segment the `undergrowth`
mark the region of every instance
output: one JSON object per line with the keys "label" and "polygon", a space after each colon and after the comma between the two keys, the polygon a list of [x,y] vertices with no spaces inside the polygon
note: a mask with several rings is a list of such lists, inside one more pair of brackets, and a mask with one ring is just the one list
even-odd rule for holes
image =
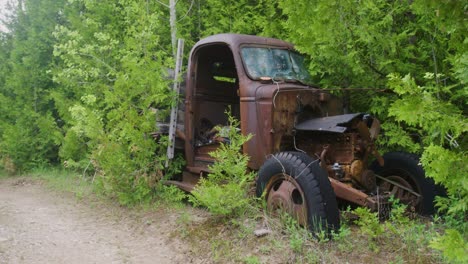
{"label": "undergrowth", "polygon": [[25,175],[33,178],[34,179],[42,180],[48,187],[54,190],[62,192],[71,193],[75,195],[79,199],[90,196],[94,192],[94,188],[91,182],[76,172],[60,168],[52,167],[45,167],[43,168],[38,168]]}
{"label": "undergrowth", "polygon": [[[230,144],[221,144],[220,149],[210,154],[218,160],[211,168],[211,173],[198,184],[189,199],[196,205],[201,205],[211,213],[211,217],[201,221],[191,221],[186,215],[180,222],[179,232],[188,241],[196,254],[209,255],[211,260],[216,263],[234,262],[243,263],[405,263],[439,263],[444,261],[439,252],[430,247],[431,243],[441,227],[428,219],[422,218],[410,219],[406,214],[406,206],[395,199],[391,199],[392,205],[388,220],[382,222],[377,214],[366,208],[359,207],[353,210],[348,210],[342,214],[342,227],[331,238],[325,233],[314,236],[306,229],[302,227],[290,216],[271,217],[263,208],[260,202],[249,196],[249,187],[253,179],[252,173],[246,173],[248,158],[240,152],[241,146],[250,138],[239,134],[236,129],[238,122],[230,116],[229,134]],[[254,231],[263,231],[264,235],[256,236]]]}
{"label": "undergrowth", "polygon": [[[411,219],[401,212],[402,205],[396,202],[393,207],[391,217],[383,222],[379,220],[378,216],[366,209],[360,208],[349,210],[343,216],[341,229],[330,239],[325,236],[314,237],[308,230],[298,225],[296,221],[287,215],[272,218],[257,207],[249,213],[228,219],[221,219],[217,217],[210,217],[201,221],[191,221],[186,218],[180,222],[179,228],[176,232],[184,233],[184,239],[188,241],[196,254],[209,255],[212,261],[216,263],[234,262],[239,263],[441,263],[445,262],[440,252],[431,248],[430,243],[441,231],[442,225],[425,218],[419,218]],[[258,237],[254,235],[255,230],[261,229],[269,230],[265,236]]]}
{"label": "undergrowth", "polygon": [[172,209],[181,209],[186,207],[187,194],[174,186],[164,185],[164,181],[160,181],[154,184],[153,188],[149,189],[145,187],[141,190],[141,195],[146,195],[146,198],[139,199],[139,203],[124,204],[103,192],[102,188],[94,178],[75,171],[61,168],[56,168],[47,167],[36,169],[27,174],[14,176],[9,175],[5,172],[0,171],[0,178],[15,177],[21,178],[28,177],[39,180],[44,182],[46,186],[56,191],[74,194],[77,199],[91,198],[104,201],[111,201],[117,205],[124,205],[129,208],[136,208],[150,210],[158,208]]}
{"label": "undergrowth", "polygon": [[[431,243],[450,225],[457,223],[456,219],[450,224],[437,217],[433,219],[421,218],[410,219],[405,213],[405,206],[394,200],[389,220],[381,222],[375,214],[364,208],[342,211],[342,224],[340,230],[330,239],[325,236],[313,237],[308,230],[303,228],[293,219],[287,215],[272,217],[255,203],[250,203],[238,213],[223,217],[215,214],[199,216],[193,214],[193,212],[181,213],[177,219],[178,229],[173,231],[173,235],[189,242],[192,253],[197,256],[207,256],[210,262],[221,263],[345,263],[444,263],[440,252],[430,247]],[[85,178],[80,174],[58,169],[35,170],[30,176],[46,181],[49,186],[55,189],[73,193],[79,198],[85,198],[96,193],[90,178]],[[186,199],[186,194],[171,186],[157,185],[156,190],[158,203],[149,203],[147,209],[168,205],[183,208],[187,205],[182,202]],[[269,231],[266,235],[258,237],[253,233],[262,229]],[[445,243],[458,243],[464,239],[456,237]],[[452,252],[462,260],[464,252]]]}
{"label": "undergrowth", "polygon": [[[216,159],[215,163],[209,167],[210,171],[206,178],[202,177],[194,189],[189,199],[193,204],[204,206],[214,215],[227,217],[239,215],[245,212],[251,205],[255,203],[254,199],[248,195],[248,190],[254,178],[254,173],[247,171],[248,156],[244,155],[241,151],[243,145],[253,136],[249,135],[245,136],[238,131],[239,123],[240,122],[227,112],[229,124],[229,127],[216,127],[219,132],[219,137],[227,138],[224,143],[222,141],[216,151],[210,153],[211,156]],[[221,135],[223,131],[225,135]]]}
{"label": "undergrowth", "polygon": [[[217,151],[210,154],[219,161],[210,167],[211,173],[201,180],[190,196],[174,186],[166,186],[160,181],[152,185],[144,184],[140,191],[137,186],[132,186],[142,197],[133,198],[138,202],[123,203],[131,207],[137,206],[149,209],[162,206],[181,209],[186,207],[185,201],[189,200],[195,205],[204,207],[210,214],[201,218],[189,213],[181,213],[177,221],[178,229],[173,232],[174,236],[180,237],[190,243],[191,251],[195,256],[208,256],[210,262],[221,263],[231,262],[242,263],[420,263],[466,262],[466,235],[451,231],[454,226],[466,230],[466,223],[457,218],[411,218],[406,213],[406,207],[394,198],[389,216],[386,221],[381,221],[376,213],[361,207],[351,210],[342,211],[341,229],[330,237],[325,234],[314,236],[288,215],[270,216],[259,201],[250,194],[254,174],[247,171],[248,158],[240,152],[241,147],[251,137],[242,135],[237,131],[238,121],[229,116],[230,125],[228,131],[229,143],[221,143]],[[58,169],[42,169],[30,174],[35,177],[46,180],[52,188],[73,193],[79,198],[101,194],[103,189],[93,178],[86,175]],[[441,252],[452,257],[444,260]],[[181,166],[175,166],[174,174]],[[255,235],[259,230],[262,235]],[[451,244],[456,245],[450,249]]]}

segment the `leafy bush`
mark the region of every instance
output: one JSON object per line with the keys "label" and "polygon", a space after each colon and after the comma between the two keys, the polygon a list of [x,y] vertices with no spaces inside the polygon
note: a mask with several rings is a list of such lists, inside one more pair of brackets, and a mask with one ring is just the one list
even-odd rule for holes
{"label": "leafy bush", "polygon": [[354,210],[354,213],[360,218],[356,223],[360,228],[362,233],[368,238],[369,246],[372,250],[377,251],[378,249],[377,245],[375,241],[378,238],[382,235],[384,231],[384,227],[380,224],[378,214],[377,212],[371,212],[369,208],[363,207],[359,207]]}
{"label": "leafy bush", "polygon": [[[162,141],[157,144],[151,135],[155,130],[155,108],[169,108],[175,97],[168,88],[170,83],[164,77],[168,54],[160,49],[161,42],[158,37],[159,24],[155,23],[162,14],[156,9],[157,4],[147,2],[145,6],[134,3],[117,6],[114,1],[95,1],[79,0],[69,2],[65,16],[68,20],[65,24],[57,26],[54,35],[57,41],[53,51],[60,64],[53,71],[55,81],[60,87],[52,95],[60,115],[66,124],[66,136],[59,155],[70,166],[96,173],[97,185],[103,193],[116,197],[122,204],[131,204],[149,201],[154,197],[156,182],[162,178],[166,144]],[[73,11],[76,7],[81,10],[79,18]],[[122,14],[118,16],[109,15],[114,13]]]}
{"label": "leafy bush", "polygon": [[[437,249],[449,254],[447,258],[454,260],[453,252],[466,250],[467,235],[466,214],[468,207],[468,186],[465,181],[468,176],[467,153],[467,146],[466,135],[468,131],[468,120],[459,102],[458,92],[454,93],[460,87],[456,86],[445,86],[434,81],[435,75],[427,73],[425,77],[427,81],[423,86],[417,85],[415,80],[409,75],[402,77],[395,75],[389,75],[389,87],[398,94],[398,99],[392,103],[389,109],[389,115],[405,126],[417,129],[423,151],[421,161],[427,176],[432,177],[436,183],[443,184],[449,197],[441,197],[437,198],[437,204],[441,211],[445,212],[454,219],[458,219],[453,227],[443,236],[436,239],[432,245]],[[464,243],[451,243],[460,238]]]}
{"label": "leafy bush", "polygon": [[57,160],[57,150],[62,138],[61,134],[50,115],[44,115],[42,116],[37,113],[31,112],[25,112],[24,115],[18,117],[14,124],[3,123],[3,133],[0,137],[0,165],[13,174],[17,172],[25,171],[51,163]]}
{"label": "leafy bush", "polygon": [[[240,134],[237,128],[240,122],[227,113],[229,117],[229,127],[227,131],[227,135],[229,139],[229,143],[221,143],[218,149],[210,154],[216,161],[213,165],[209,167],[210,171],[206,178],[201,178],[198,184],[192,192],[193,196],[189,199],[196,205],[201,205],[207,207],[209,211],[216,215],[223,216],[232,216],[237,215],[245,211],[248,206],[254,200],[248,194],[249,185],[254,178],[254,174],[247,171],[248,156],[242,154],[241,149],[243,144],[251,138],[251,135],[245,136]],[[222,127],[217,130],[221,131]]]}
{"label": "leafy bush", "polygon": [[453,263],[468,263],[468,245],[466,237],[463,237],[458,230],[454,229],[446,229],[444,235],[436,237],[431,243],[432,247],[441,251],[442,251],[447,260]]}
{"label": "leafy bush", "polygon": [[157,197],[162,201],[168,204],[169,205],[176,207],[182,207],[183,205],[183,201],[187,199],[187,194],[182,190],[176,186],[172,185],[164,185],[163,183],[159,183],[156,188]]}

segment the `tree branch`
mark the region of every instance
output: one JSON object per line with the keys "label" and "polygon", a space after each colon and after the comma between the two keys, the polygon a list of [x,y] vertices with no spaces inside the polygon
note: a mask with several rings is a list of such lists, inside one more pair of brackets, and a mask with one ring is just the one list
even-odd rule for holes
{"label": "tree branch", "polygon": [[163,3],[157,0],[155,0],[156,2],[168,8],[170,8],[169,5]]}
{"label": "tree branch", "polygon": [[176,21],[178,22],[185,18],[191,10],[193,6],[194,2],[194,0],[192,0],[189,8],[187,12],[179,19]]}

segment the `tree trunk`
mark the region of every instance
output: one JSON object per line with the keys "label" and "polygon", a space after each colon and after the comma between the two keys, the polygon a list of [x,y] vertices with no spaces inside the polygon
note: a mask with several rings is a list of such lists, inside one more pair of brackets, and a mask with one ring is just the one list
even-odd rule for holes
{"label": "tree trunk", "polygon": [[176,52],[177,46],[176,48],[177,39],[177,35],[176,16],[176,1],[174,0],[170,0],[169,4],[170,12],[170,23],[171,37],[172,51],[174,59],[176,58]]}

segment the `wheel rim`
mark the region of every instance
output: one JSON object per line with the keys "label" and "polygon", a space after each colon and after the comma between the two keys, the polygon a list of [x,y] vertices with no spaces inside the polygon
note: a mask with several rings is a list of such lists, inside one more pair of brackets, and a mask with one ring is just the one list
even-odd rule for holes
{"label": "wheel rim", "polygon": [[[380,189],[385,193],[387,193],[397,199],[401,202],[415,208],[419,201],[419,199],[417,196],[410,192],[406,190],[387,181],[383,180],[379,185]],[[396,175],[392,175],[385,178],[413,191],[419,193],[419,191],[414,188],[406,179],[401,176]]]}
{"label": "wheel rim", "polygon": [[292,216],[301,226],[307,226],[307,207],[304,194],[300,186],[294,178],[286,174],[278,174],[271,178],[266,187],[267,209],[273,213],[284,212]]}

